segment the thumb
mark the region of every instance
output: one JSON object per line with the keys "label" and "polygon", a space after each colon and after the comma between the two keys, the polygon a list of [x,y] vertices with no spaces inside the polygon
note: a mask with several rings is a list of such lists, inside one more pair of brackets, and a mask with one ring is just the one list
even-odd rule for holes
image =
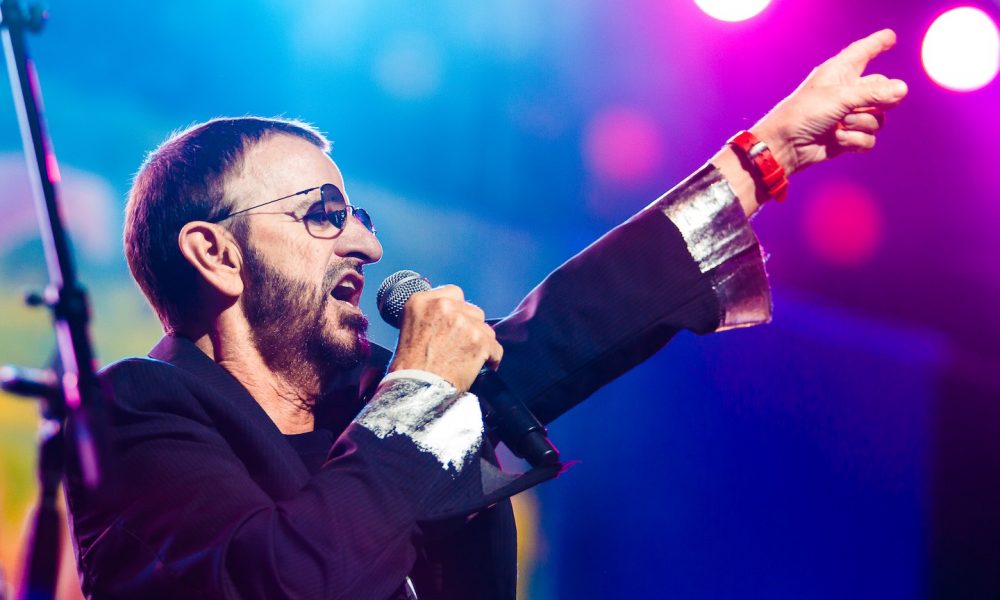
{"label": "thumb", "polygon": [[845,87],[842,98],[843,106],[851,111],[856,109],[868,107],[882,107],[889,108],[895,106],[904,99],[908,92],[907,84],[903,81],[898,79],[890,79],[882,75],[875,74],[861,78],[853,85]]}

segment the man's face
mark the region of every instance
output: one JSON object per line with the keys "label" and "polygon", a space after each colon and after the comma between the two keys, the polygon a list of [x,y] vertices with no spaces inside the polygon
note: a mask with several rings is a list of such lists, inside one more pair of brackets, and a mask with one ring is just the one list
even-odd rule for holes
{"label": "man's face", "polygon": [[[318,190],[256,209],[235,218],[245,219],[242,239],[244,292],[239,299],[251,331],[252,341],[270,369],[310,386],[323,375],[353,366],[368,357],[367,321],[358,307],[363,284],[362,265],[378,261],[382,253],[379,241],[352,216],[333,236],[313,237],[301,219],[320,199]],[[227,190],[236,200],[236,210],[331,182],[344,191],[344,182],[338,168],[326,154],[305,140],[285,135],[274,135],[247,152],[242,171],[227,182]]]}

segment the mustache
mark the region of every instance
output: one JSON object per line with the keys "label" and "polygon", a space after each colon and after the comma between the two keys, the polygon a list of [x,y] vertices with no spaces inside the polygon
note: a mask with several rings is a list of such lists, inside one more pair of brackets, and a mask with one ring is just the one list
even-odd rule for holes
{"label": "mustache", "polygon": [[322,288],[327,296],[333,288],[337,281],[342,278],[345,273],[352,271],[360,276],[364,277],[364,271],[362,263],[351,261],[349,264],[336,266],[328,269],[324,276]]}

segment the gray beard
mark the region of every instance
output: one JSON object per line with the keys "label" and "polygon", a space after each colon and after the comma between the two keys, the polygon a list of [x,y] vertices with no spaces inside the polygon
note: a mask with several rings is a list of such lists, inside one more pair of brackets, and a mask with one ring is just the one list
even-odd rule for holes
{"label": "gray beard", "polygon": [[309,394],[306,404],[312,405],[327,381],[342,371],[352,369],[370,356],[370,346],[366,336],[368,320],[361,314],[340,315],[338,329],[348,329],[354,334],[348,343],[326,336],[323,327],[327,304],[333,300],[329,293],[346,268],[360,272],[361,267],[349,261],[328,270],[318,291],[305,283],[289,279],[268,265],[249,243],[244,243],[244,292],[241,297],[243,310],[251,329],[252,341],[268,368]]}

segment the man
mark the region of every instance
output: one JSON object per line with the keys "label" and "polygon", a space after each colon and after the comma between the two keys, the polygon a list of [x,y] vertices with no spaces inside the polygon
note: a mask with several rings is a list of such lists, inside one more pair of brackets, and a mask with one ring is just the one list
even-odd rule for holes
{"label": "man", "polygon": [[555,475],[557,467],[537,469],[519,478],[500,472],[475,397],[466,392],[486,363],[546,423],[657,350],[682,328],[705,332],[767,321],[770,300],[759,247],[746,219],[769,197],[782,197],[787,175],[842,152],[871,149],[884,112],[907,94],[904,82],[862,73],[870,60],[893,45],[896,37],[887,29],[855,43],[814,71],[796,91],[687,180],[555,271],[493,329],[455,286],[415,294],[406,306],[395,356],[368,343],[358,302],[364,285],[363,268],[383,255],[369,213],[348,203],[344,181],[321,134],[299,122],[258,118],[218,119],[191,128],[169,139],[146,160],[129,195],[124,246],[132,273],[162,321],[166,335],[147,358],[122,360],[102,374],[114,393],[112,415],[117,463],[112,482],[98,495],[87,494],[71,472],[67,487],[84,589],[91,598],[432,598],[514,598],[514,526],[508,496]]}

